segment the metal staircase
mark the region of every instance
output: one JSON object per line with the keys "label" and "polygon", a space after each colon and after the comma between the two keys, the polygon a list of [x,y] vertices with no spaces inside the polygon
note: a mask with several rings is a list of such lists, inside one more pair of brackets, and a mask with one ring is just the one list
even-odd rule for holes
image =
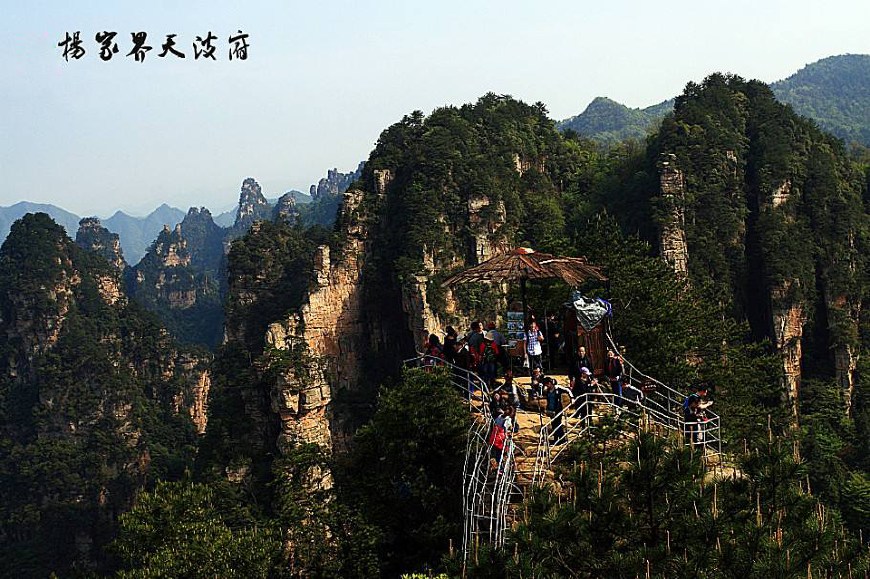
{"label": "metal staircase", "polygon": [[[521,502],[532,487],[544,485],[552,479],[553,465],[571,442],[599,427],[601,419],[606,415],[613,416],[624,434],[631,437],[642,428],[666,436],[679,436],[703,453],[707,465],[715,465],[721,461],[720,417],[708,411],[707,421],[686,424],[683,413],[685,395],[646,375],[625,360],[623,403],[619,404],[616,395],[608,391],[597,391],[574,397],[556,416],[546,417],[539,413],[518,409],[516,419],[537,431],[537,436],[508,436],[500,463],[491,460],[492,446],[487,442],[492,424],[489,408],[490,393],[486,382],[476,374],[429,355],[420,355],[405,361],[405,367],[422,367],[444,372],[467,402],[474,419],[468,431],[464,472],[463,505],[465,515],[463,542],[463,552],[466,559],[480,542],[485,541],[498,548],[504,545],[511,504]],[[553,444],[552,434],[560,422],[566,439],[564,444]],[[607,339],[616,352],[616,345],[608,333]],[[686,435],[693,429],[699,430],[695,437]]]}

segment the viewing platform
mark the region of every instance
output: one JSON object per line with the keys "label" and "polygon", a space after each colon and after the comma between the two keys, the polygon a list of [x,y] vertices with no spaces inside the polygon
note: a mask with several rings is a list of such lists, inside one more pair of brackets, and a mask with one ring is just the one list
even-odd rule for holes
{"label": "viewing platform", "polygon": [[[592,433],[606,423],[620,432],[627,440],[644,430],[663,437],[678,437],[703,455],[704,463],[713,475],[722,470],[721,429],[719,416],[707,409],[705,421],[685,422],[683,409],[687,396],[642,373],[627,361],[623,361],[625,369],[623,395],[621,399],[604,385],[574,397],[568,389],[569,377],[557,371],[546,376],[555,379],[561,398],[562,411],[546,413],[546,398],[533,398],[528,395],[531,380],[529,376],[514,377],[514,391],[522,401],[516,412],[517,432],[508,434],[502,452],[493,452],[490,434],[494,423],[490,410],[491,394],[484,380],[477,374],[424,354],[405,361],[405,367],[426,367],[445,372],[466,401],[474,418],[468,431],[464,477],[463,502],[465,513],[463,547],[466,557],[474,544],[486,541],[498,547],[502,546],[512,518],[513,505],[521,503],[535,486],[552,485],[557,493],[562,491],[554,475],[554,467],[573,442]],[[561,425],[561,440],[555,439]]]}

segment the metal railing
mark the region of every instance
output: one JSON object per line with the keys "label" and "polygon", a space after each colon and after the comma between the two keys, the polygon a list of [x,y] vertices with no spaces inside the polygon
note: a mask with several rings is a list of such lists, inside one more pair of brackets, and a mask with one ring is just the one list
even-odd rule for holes
{"label": "metal railing", "polygon": [[[721,420],[718,414],[709,410],[705,410],[706,420],[697,422],[685,420],[683,410],[687,395],[682,393],[651,377],[638,370],[632,363],[623,357],[623,367],[629,371],[623,374],[627,384],[643,394],[643,404],[646,409],[657,409],[657,423],[686,435],[690,426],[698,425],[703,434],[704,440],[700,441],[686,440],[687,445],[703,446],[706,456],[715,457],[721,457],[722,451],[721,426]],[[611,347],[616,352],[620,352],[610,333],[606,333],[606,337]],[[643,383],[655,385],[655,389],[643,392]]]}
{"label": "metal railing", "polygon": [[473,372],[450,363],[440,358],[425,354],[419,354],[418,356],[404,360],[404,366],[426,369],[432,371],[442,371],[449,375],[451,383],[456,387],[468,404],[471,410],[485,415],[489,415],[490,392],[486,381],[477,374]]}
{"label": "metal railing", "polygon": [[507,525],[508,508],[511,496],[517,487],[514,483],[516,475],[515,454],[523,451],[515,445],[512,434],[508,433],[498,461],[494,457],[493,446],[489,441],[489,435],[494,423],[491,419],[489,405],[491,398],[488,385],[479,375],[433,356],[423,354],[404,361],[405,367],[416,367],[444,372],[466,401],[471,412],[477,416],[468,429],[465,463],[463,470],[463,504],[464,514],[463,547],[464,556],[468,557],[476,541],[483,539],[498,547],[503,546]]}
{"label": "metal railing", "polygon": [[[640,371],[624,358],[623,396],[604,390],[610,384],[600,385],[597,391],[574,396],[562,387],[572,400],[551,418],[541,415],[533,468],[522,472],[530,478],[532,486],[543,484],[546,474],[551,471],[553,463],[568,447],[567,443],[601,425],[595,420],[607,414],[612,414],[623,432],[636,432],[641,429],[652,429],[664,435],[682,436],[685,443],[701,450],[705,457],[721,456],[720,416],[708,411],[708,419],[700,422],[685,421],[683,410],[685,395]],[[517,453],[526,454],[525,450],[514,443],[512,433],[508,433],[500,460],[496,461],[489,435],[494,423],[490,411],[491,396],[487,383],[477,374],[433,356],[421,354],[404,361],[405,366],[444,372],[466,401],[472,414],[477,415],[468,430],[463,479],[463,507],[465,515],[463,537],[463,550],[466,560],[477,541],[484,539],[497,547],[503,546],[507,527],[508,509],[514,494],[524,494],[515,482],[518,472],[515,458]],[[561,425],[564,444],[556,444],[551,439],[558,424]],[[619,351],[609,332],[606,337],[614,351]],[[652,389],[643,386],[655,385]]]}
{"label": "metal railing", "polygon": [[[701,450],[706,458],[722,457],[721,422],[719,415],[706,410],[706,419],[702,421],[686,421],[683,412],[686,395],[645,374],[623,358],[623,367],[629,371],[623,373],[623,395],[600,390],[571,397],[571,402],[542,425],[538,440],[538,449],[532,479],[533,484],[542,484],[545,473],[551,469],[552,464],[564,450],[564,444],[553,453],[550,439],[559,423],[562,428],[562,437],[568,442],[596,427],[592,419],[602,414],[601,410],[609,408],[619,421],[633,431],[643,428],[654,428],[681,435],[685,444]],[[619,351],[609,332],[606,337],[614,351]],[[654,384],[655,388],[644,391],[643,384]],[[626,395],[626,389],[631,389],[630,395]]]}

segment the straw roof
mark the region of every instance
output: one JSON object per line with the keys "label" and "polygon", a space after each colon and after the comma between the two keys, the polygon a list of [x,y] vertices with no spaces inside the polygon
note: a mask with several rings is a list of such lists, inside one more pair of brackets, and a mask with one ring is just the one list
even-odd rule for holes
{"label": "straw roof", "polygon": [[520,247],[505,254],[494,257],[478,265],[452,276],[442,283],[442,287],[474,282],[496,282],[526,279],[547,279],[558,278],[573,286],[577,286],[590,279],[606,281],[607,279],[601,267],[590,264],[585,257],[560,257],[526,248]]}

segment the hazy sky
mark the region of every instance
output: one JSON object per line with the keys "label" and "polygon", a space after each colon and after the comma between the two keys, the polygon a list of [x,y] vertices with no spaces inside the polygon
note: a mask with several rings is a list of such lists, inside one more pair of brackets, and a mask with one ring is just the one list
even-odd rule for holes
{"label": "hazy sky", "polygon": [[[410,1],[162,2],[158,1],[0,2],[0,206],[23,200],[53,203],[80,214],[110,215],[116,208],[143,215],[163,201],[184,209],[193,204],[222,209],[235,204],[242,179],[253,175],[271,197],[293,188],[305,191],[332,166],[346,172],[365,159],[382,130],[412,110],[469,102],[490,91],[545,104],[556,120],[578,114],[599,94],[638,108],[679,94],[686,83],[718,70],[771,82],[787,77],[809,62],[840,53],[870,53],[870,3],[866,0],[596,1]],[[210,31],[217,36],[217,61],[194,60],[192,42]],[[239,29],[250,35],[247,61],[228,61],[228,37]],[[65,63],[57,43],[80,30],[85,57]],[[101,61],[95,33],[116,30],[120,52],[107,62]],[[130,32],[146,31],[152,49],[141,64],[125,54],[132,48]],[[167,34],[174,34],[185,59],[157,58]]]}

